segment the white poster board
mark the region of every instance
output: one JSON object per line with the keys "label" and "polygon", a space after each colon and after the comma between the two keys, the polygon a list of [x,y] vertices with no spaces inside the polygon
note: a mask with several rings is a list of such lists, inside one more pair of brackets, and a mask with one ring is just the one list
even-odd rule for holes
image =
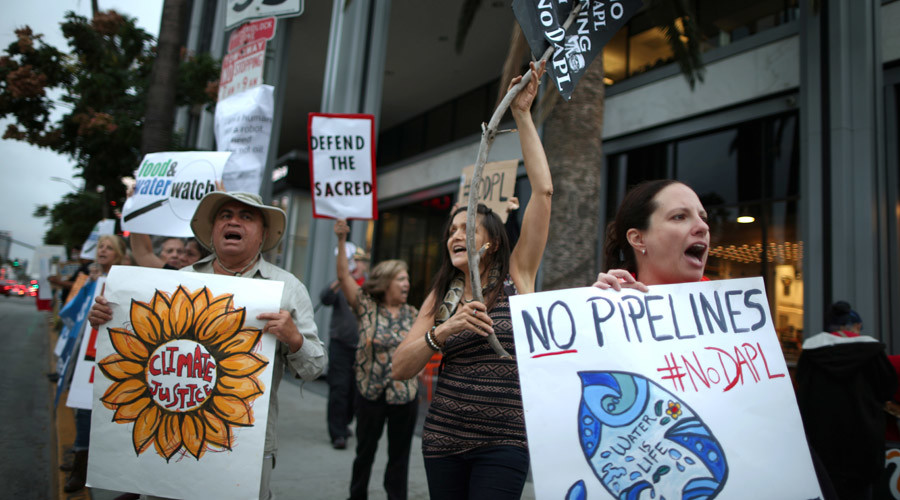
{"label": "white poster board", "polygon": [[[93,390],[93,382],[95,375],[96,341],[98,333],[97,329],[92,328],[89,322],[85,321],[82,328],[80,347],[76,358],[74,372],[70,384],[66,402],[68,407],[88,410],[92,410]],[[97,278],[94,293],[89,302],[93,305],[97,296],[102,295],[106,279],[105,275]]]}
{"label": "white poster board", "polygon": [[259,85],[219,101],[216,106],[214,127],[217,146],[217,150],[233,152],[223,172],[224,189],[229,192],[240,191],[259,194],[262,183],[262,177],[267,159],[274,113],[274,88],[270,85]]}
{"label": "white poster board", "polygon": [[[482,172],[482,183],[480,187],[478,202],[484,204],[495,212],[505,224],[508,217],[508,201],[514,194],[517,169],[519,160],[507,160],[505,161],[485,163]],[[460,180],[460,187],[457,198],[460,205],[466,207],[471,187],[471,179],[474,172],[474,164],[463,168]]]}
{"label": "white poster board", "polygon": [[95,225],[88,237],[82,245],[81,250],[80,258],[95,260],[96,258],[97,243],[100,236],[106,234],[115,234],[115,219],[103,219],[95,224]]}
{"label": "white poster board", "polygon": [[648,294],[631,290],[618,292],[591,287],[514,296],[510,301],[531,462],[537,498],[679,498],[695,496],[713,498],[816,498],[821,496],[790,379],[773,326],[761,277],[652,287]]}
{"label": "white poster board", "polygon": [[146,154],[135,173],[134,195],[127,199],[123,207],[122,218],[123,230],[139,233],[177,237],[194,236],[189,225],[197,206],[205,194],[217,190],[222,180],[224,166],[230,154],[226,152],[195,151],[191,152],[165,152]]}
{"label": "white poster board", "polygon": [[39,287],[38,292],[38,299],[43,300],[48,300],[52,298],[52,289],[48,279],[53,273],[54,265],[65,259],[66,255],[65,247],[60,245],[44,245],[36,248],[34,252],[34,259],[38,264],[39,275],[38,280]]}
{"label": "white poster board", "polygon": [[88,486],[173,498],[258,498],[275,349],[275,336],[260,333],[265,322],[255,319],[260,313],[278,311],[283,290],[283,282],[196,273],[118,266],[112,266],[104,294],[113,309],[113,319],[101,328],[96,343],[98,371],[95,375],[88,480]]}
{"label": "white poster board", "polygon": [[308,124],[309,167],[313,198],[313,216],[317,218],[377,219],[377,188],[375,167],[374,126],[374,116],[363,114],[339,114],[309,113]]}

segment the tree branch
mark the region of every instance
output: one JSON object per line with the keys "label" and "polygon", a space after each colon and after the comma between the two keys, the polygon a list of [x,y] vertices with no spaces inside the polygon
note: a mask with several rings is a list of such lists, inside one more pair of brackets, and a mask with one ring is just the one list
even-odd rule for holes
{"label": "tree branch", "polygon": [[[476,222],[476,208],[482,181],[482,173],[492,144],[498,133],[499,122],[515,97],[528,83],[532,77],[532,71],[527,71],[521,80],[509,90],[501,101],[483,132],[472,177],[467,207],[466,244],[469,269],[473,299],[480,302],[484,302],[480,278],[480,262],[484,249],[476,250],[475,244]],[[513,358],[500,344],[495,334],[491,333],[487,337],[487,341],[495,352],[503,359]],[[574,7],[563,25],[564,31],[569,28],[578,14],[587,2],[581,1]],[[555,47],[551,44],[545,51],[539,61],[547,61],[555,51]]]}

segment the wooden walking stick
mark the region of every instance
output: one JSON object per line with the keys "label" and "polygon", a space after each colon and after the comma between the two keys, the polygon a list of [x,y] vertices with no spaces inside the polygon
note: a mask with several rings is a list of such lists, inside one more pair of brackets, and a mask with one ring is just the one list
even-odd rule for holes
{"label": "wooden walking stick", "polygon": [[[482,183],[482,173],[492,144],[499,132],[498,127],[500,120],[515,97],[528,83],[532,77],[532,73],[529,69],[518,83],[511,88],[500,102],[487,125],[482,124],[483,131],[475,165],[473,171],[467,207],[466,228],[466,241],[467,255],[472,291],[474,300],[484,303],[480,279],[480,260],[488,248],[489,242],[476,251],[475,246],[476,220],[476,208]],[[487,341],[494,351],[503,359],[513,358],[500,344],[495,334],[491,333],[487,337]],[[573,8],[563,25],[563,30],[567,30],[587,2],[581,1]],[[538,62],[548,60],[556,49],[552,44],[544,52]]]}

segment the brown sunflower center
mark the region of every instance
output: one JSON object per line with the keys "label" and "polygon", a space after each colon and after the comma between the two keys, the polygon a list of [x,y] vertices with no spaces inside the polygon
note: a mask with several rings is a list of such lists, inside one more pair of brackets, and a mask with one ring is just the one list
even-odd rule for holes
{"label": "brown sunflower center", "polygon": [[212,393],[216,385],[216,361],[202,344],[193,341],[180,339],[162,344],[152,353],[146,367],[147,386],[155,402],[162,408],[175,412],[186,412],[198,408]]}

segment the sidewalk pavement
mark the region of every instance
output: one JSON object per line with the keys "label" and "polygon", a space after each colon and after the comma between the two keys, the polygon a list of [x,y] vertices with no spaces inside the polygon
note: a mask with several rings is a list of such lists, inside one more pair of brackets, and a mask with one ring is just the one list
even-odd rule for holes
{"label": "sidewalk pavement", "polygon": [[[335,500],[347,498],[349,493],[349,484],[356,440],[350,439],[346,450],[336,450],[332,448],[328,434],[326,420],[327,384],[323,379],[303,384],[286,374],[279,388],[279,420],[277,430],[279,446],[276,467],[272,474],[271,487],[276,499],[286,499]],[[421,435],[415,435],[413,441],[410,461],[408,499],[413,500],[428,499],[428,491],[421,449]],[[375,500],[386,499],[386,494],[382,486],[382,481],[387,458],[386,433],[381,438],[369,485],[369,498]],[[91,489],[92,497],[97,500],[111,500],[121,493],[98,489]],[[534,499],[533,484],[529,481],[526,485],[522,498],[528,500]]]}

